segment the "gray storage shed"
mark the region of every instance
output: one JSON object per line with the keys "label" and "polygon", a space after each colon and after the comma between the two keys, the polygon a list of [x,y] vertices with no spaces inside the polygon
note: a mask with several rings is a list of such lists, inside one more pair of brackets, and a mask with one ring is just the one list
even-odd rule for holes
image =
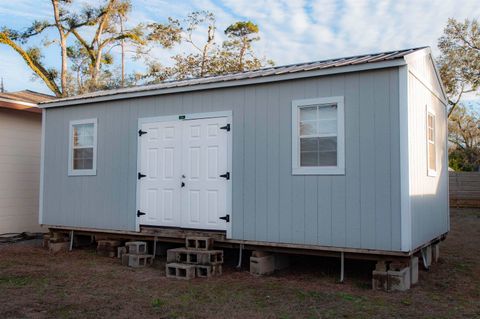
{"label": "gray storage shed", "polygon": [[191,229],[224,234],[224,243],[408,256],[419,249],[444,237],[449,230],[446,104],[445,93],[428,47],[410,49],[269,68],[248,72],[98,92],[43,103],[43,133],[40,214],[40,224],[56,229],[133,234],[151,234],[152,228],[160,238],[178,228],[185,232]]}

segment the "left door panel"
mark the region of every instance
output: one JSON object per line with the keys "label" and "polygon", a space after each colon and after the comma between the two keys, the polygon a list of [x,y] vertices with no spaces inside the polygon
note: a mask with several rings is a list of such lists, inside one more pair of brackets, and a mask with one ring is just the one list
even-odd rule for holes
{"label": "left door panel", "polygon": [[180,226],[181,208],[180,198],[181,194],[181,161],[180,148],[182,136],[181,121],[174,121],[172,122],[165,122],[145,123],[141,125],[141,130],[149,133],[139,139],[140,147],[140,158],[139,173],[146,175],[139,180],[139,211],[148,213],[139,217],[139,224],[143,224],[163,226]]}

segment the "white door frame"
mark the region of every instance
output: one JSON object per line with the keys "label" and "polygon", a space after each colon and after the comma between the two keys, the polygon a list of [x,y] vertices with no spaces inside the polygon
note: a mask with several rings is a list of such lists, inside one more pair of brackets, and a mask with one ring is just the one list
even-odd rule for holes
{"label": "white door frame", "polygon": [[[165,116],[138,118],[137,136],[137,170],[135,173],[135,177],[139,171],[140,173],[140,166],[141,162],[140,155],[140,136],[138,136],[138,132],[143,124],[148,123],[158,122],[181,121],[198,119],[211,118],[226,117],[228,122],[230,123],[230,130],[227,139],[227,168],[230,173],[230,179],[227,184],[226,194],[227,208],[226,214],[230,215],[230,221],[226,223],[226,238],[231,238],[232,234],[232,225],[234,217],[232,213],[233,208],[232,203],[232,182],[234,177],[232,173],[232,160],[233,140],[232,136],[233,132],[232,117],[232,111],[221,111],[217,112],[194,113],[173,115]],[[139,210],[140,198],[140,193],[139,180],[136,178],[136,208],[135,212],[136,226],[136,231],[139,232],[140,228],[139,217],[137,217],[137,210]]]}

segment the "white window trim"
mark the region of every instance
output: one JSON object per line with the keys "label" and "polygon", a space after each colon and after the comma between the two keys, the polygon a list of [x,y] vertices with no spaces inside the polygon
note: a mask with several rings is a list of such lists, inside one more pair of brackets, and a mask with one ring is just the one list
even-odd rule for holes
{"label": "white window trim", "polygon": [[[92,176],[96,175],[97,171],[96,166],[97,168],[97,121],[96,117],[91,119],[86,119],[70,121],[69,124],[69,145],[68,168],[68,176]],[[93,137],[93,164],[92,169],[73,169],[73,126],[81,124],[94,124]]]}
{"label": "white window trim", "polygon": [[[292,100],[292,175],[345,175],[345,141],[344,112],[344,96],[334,96],[332,97],[319,98],[296,100]],[[337,166],[323,167],[300,167],[300,161],[299,128],[299,108],[311,105],[317,105],[319,104],[337,104]]]}
{"label": "white window trim", "polygon": [[436,115],[434,111],[430,108],[427,105],[426,110],[425,131],[426,137],[425,135],[426,147],[426,160],[427,172],[427,176],[434,177],[438,176],[437,175],[437,170],[431,169],[430,170],[429,163],[429,144],[430,142],[428,136],[428,116],[431,115],[433,116],[433,131],[434,137],[433,135],[434,140],[433,140],[435,148],[435,166],[436,168],[438,164],[437,161],[437,154],[436,127]]}

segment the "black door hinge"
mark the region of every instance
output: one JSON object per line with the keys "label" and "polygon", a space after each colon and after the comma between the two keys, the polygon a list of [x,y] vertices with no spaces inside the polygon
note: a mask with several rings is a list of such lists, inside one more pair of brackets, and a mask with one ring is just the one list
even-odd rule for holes
{"label": "black door hinge", "polygon": [[139,171],[138,175],[138,178],[139,180],[144,177],[146,177],[146,175],[145,174],[141,174]]}
{"label": "black door hinge", "polygon": [[231,173],[227,172],[224,174],[220,175],[220,177],[225,178],[228,180],[230,179],[230,174]]}
{"label": "black door hinge", "polygon": [[147,132],[140,129],[138,132],[139,136],[141,136],[145,134],[147,134]]}
{"label": "black door hinge", "polygon": [[220,129],[223,129],[227,131],[228,133],[230,130],[230,124],[225,125],[227,126],[220,127]]}
{"label": "black door hinge", "polygon": [[143,215],[146,215],[146,213],[142,212],[139,210],[137,210],[137,217],[139,217]]}
{"label": "black door hinge", "polygon": [[229,214],[225,215],[227,216],[220,217],[218,218],[226,221],[226,222],[230,222],[230,215]]}

